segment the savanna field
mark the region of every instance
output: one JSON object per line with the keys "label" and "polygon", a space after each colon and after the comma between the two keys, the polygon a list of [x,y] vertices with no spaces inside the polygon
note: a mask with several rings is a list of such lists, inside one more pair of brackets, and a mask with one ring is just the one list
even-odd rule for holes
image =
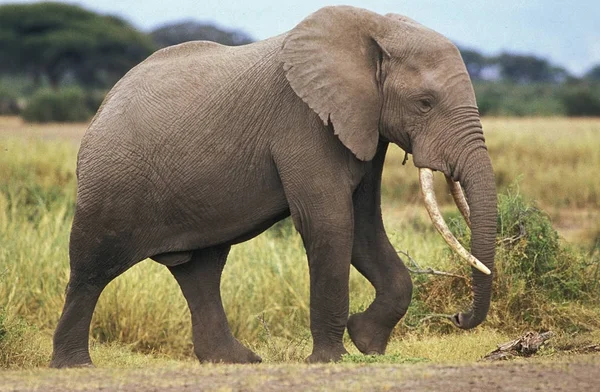
{"label": "savanna field", "polygon": [[[418,267],[402,254],[402,259],[414,269],[429,267],[454,274],[448,277],[413,273],[415,288],[409,313],[395,330],[384,358],[362,357],[347,337],[346,346],[351,353],[344,362],[422,363],[443,364],[472,363],[505,342],[529,330],[556,332],[552,342],[538,355],[549,360],[572,354],[577,347],[600,342],[600,119],[534,118],[483,118],[483,126],[496,175],[500,211],[498,230],[494,299],[486,323],[472,331],[459,331],[442,317],[470,304],[469,267],[451,253],[427,217],[419,192],[417,172],[411,161],[402,167],[403,152],[395,146],[389,151],[383,181],[383,213],[387,231],[396,249],[409,254]],[[32,125],[12,117],[0,118],[0,368],[29,369],[48,366],[51,352],[51,337],[62,308],[68,275],[68,238],[75,200],[76,181],[75,170],[78,142],[87,125]],[[233,248],[224,272],[222,295],[233,334],[269,363],[299,363],[310,353],[308,268],[301,240],[287,219],[253,240]],[[191,329],[188,308],[177,284],[165,267],[147,259],[111,283],[101,296],[91,326],[91,356],[98,367],[196,366],[191,343]],[[437,194],[453,231],[466,246],[469,242],[469,233],[448,193],[442,176],[438,175]],[[350,313],[364,310],[374,297],[374,290],[360,274],[352,270]]]}

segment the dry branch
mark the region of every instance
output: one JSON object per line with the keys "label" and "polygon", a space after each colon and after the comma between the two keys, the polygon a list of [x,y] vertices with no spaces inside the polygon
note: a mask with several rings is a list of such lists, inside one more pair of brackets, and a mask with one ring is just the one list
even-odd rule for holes
{"label": "dry branch", "polygon": [[427,274],[439,276],[453,277],[462,279],[466,281],[469,279],[464,276],[448,272],[443,271],[435,270],[431,267],[421,268],[419,264],[410,256],[408,252],[400,251],[402,250],[397,250],[397,252],[407,257],[409,261],[414,267],[414,269],[407,265],[407,269],[412,273],[419,274]]}
{"label": "dry branch", "polygon": [[528,357],[534,355],[545,342],[551,338],[554,334],[552,331],[541,333],[531,331],[518,338],[509,342],[499,345],[497,349],[486,355],[482,360],[489,360],[489,361],[510,359],[516,356]]}

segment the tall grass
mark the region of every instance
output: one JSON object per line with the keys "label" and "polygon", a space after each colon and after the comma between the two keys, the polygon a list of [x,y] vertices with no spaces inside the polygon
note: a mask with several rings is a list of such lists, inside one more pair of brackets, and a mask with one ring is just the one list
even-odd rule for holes
{"label": "tall grass", "polygon": [[[527,238],[508,247],[500,241],[494,302],[487,325],[495,337],[524,328],[556,328],[568,332],[598,328],[598,292],[600,252],[594,248],[586,254],[565,245],[557,236],[546,218],[526,199],[534,197],[544,206],[597,208],[600,179],[578,172],[599,161],[598,152],[589,146],[600,142],[600,121],[549,121],[486,119],[484,124],[501,191],[507,188],[509,181],[521,175],[520,191],[524,198],[511,193],[501,199],[504,203],[499,241],[516,236],[514,223],[523,212],[530,211],[527,232],[543,236],[544,241]],[[68,239],[75,198],[75,168],[76,146],[71,141],[6,138],[0,140],[0,367],[45,365],[49,359],[51,335],[61,313],[68,276]],[[269,361],[299,360],[307,354],[310,347],[308,296],[308,270],[302,242],[288,222],[282,222],[263,235],[233,248],[224,273],[221,293],[233,333]],[[92,322],[92,340],[95,347],[112,347],[106,344],[125,344],[128,349],[145,353],[167,354],[173,358],[188,358],[191,354],[191,325],[186,304],[175,281],[165,267],[151,261],[143,261],[110,284],[101,297]],[[452,255],[434,230],[420,205],[415,168],[401,166],[402,153],[393,148],[384,175],[384,217],[392,243],[398,249],[406,251],[424,265],[468,275],[468,269]],[[461,279],[439,278],[419,275],[413,277],[416,283],[414,300],[404,323],[397,328],[390,347],[417,353],[427,352],[419,338],[424,335],[442,339],[443,334],[457,331],[438,319],[421,320],[429,314],[454,312],[470,302],[469,285]],[[374,297],[374,291],[368,282],[353,269],[351,276],[351,312],[363,311]],[[468,230],[456,223],[454,228],[468,244]],[[542,269],[527,257],[550,259]],[[456,216],[455,208],[449,206],[448,217]],[[43,133],[46,127],[28,131]],[[581,141],[570,135],[574,132],[582,137]],[[439,195],[446,193],[441,182]],[[555,192],[546,192],[551,185]],[[545,187],[537,184],[547,180]]]}

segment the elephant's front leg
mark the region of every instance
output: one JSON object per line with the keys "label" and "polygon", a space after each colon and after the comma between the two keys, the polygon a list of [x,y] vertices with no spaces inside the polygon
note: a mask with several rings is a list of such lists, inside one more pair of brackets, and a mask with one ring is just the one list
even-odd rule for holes
{"label": "elephant's front leg", "polygon": [[411,300],[412,292],[412,283],[407,269],[397,255],[383,231],[378,232],[376,228],[363,226],[355,236],[360,236],[363,229],[375,230],[369,234],[369,241],[366,234],[361,238],[356,238],[352,260],[352,265],[372,283],[376,290],[376,297],[372,304],[363,312],[352,315],[349,319],[347,324],[349,335],[356,346],[363,354],[384,354],[391,333],[393,329],[406,312]]}
{"label": "elephant's front leg", "polygon": [[311,331],[313,338],[313,353],[307,358],[307,362],[327,362],[340,360],[342,355],[347,353],[342,341],[348,317],[349,305],[349,289],[348,284],[349,278],[351,239],[351,230],[341,227],[336,228],[330,227],[324,230],[319,230],[311,236],[307,252],[309,261],[310,277],[310,309]]}
{"label": "elephant's front leg", "polygon": [[354,343],[360,351],[366,354],[384,354],[391,332],[400,319],[404,316],[410,303],[412,294],[412,282],[408,271],[400,259],[387,237],[382,219],[380,203],[381,197],[381,177],[388,144],[382,142],[378,147],[377,153],[361,183],[354,193],[353,201],[354,205],[354,235],[352,259],[352,263],[358,271],[366,277],[376,289],[376,298],[366,311],[351,316],[347,325],[349,334]]}
{"label": "elephant's front leg", "polygon": [[313,339],[313,353],[307,358],[307,362],[322,362],[339,361],[347,352],[342,342],[347,320],[349,307],[349,273],[352,247],[353,233],[351,198],[335,201],[336,197],[332,195],[331,199],[323,198],[312,198],[310,203],[297,204],[291,208],[292,216],[295,224],[302,237],[307,252],[310,276],[310,326]]}

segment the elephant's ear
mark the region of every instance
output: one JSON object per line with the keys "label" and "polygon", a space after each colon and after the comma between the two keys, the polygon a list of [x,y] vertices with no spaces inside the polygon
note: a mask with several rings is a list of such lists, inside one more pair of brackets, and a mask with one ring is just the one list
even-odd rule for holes
{"label": "elephant's ear", "polygon": [[309,16],[289,32],[283,43],[282,49],[280,54],[286,76],[293,90],[315,112],[326,125],[331,122],[336,134],[344,145],[359,159],[365,161],[371,160],[376,152],[379,136],[379,124],[382,99],[378,81],[383,50],[377,42],[378,32],[382,30],[386,18],[366,10],[344,6],[322,8]]}

